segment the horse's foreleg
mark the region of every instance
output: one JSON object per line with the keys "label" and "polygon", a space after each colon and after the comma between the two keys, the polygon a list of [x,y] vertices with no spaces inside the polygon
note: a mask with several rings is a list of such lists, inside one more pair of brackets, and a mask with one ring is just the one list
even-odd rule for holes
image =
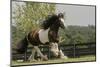
{"label": "horse's foreleg", "polygon": [[28,60],[31,62],[34,61],[36,61],[34,58],[36,50],[33,48],[32,51],[32,53]]}
{"label": "horse's foreleg", "polygon": [[69,58],[68,57],[64,55],[64,54],[61,49],[59,50],[60,58],[65,59]]}
{"label": "horse's foreleg", "polygon": [[34,48],[42,59],[44,60],[48,60],[47,56],[44,56],[40,50],[38,46],[34,46]]}

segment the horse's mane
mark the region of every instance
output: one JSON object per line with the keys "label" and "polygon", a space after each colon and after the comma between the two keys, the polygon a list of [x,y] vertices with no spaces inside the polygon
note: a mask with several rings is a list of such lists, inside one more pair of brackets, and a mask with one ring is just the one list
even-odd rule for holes
{"label": "horse's mane", "polygon": [[46,21],[45,19],[41,25],[42,28],[44,29],[48,29],[56,20],[58,18],[56,14],[52,15],[49,15],[46,19]]}

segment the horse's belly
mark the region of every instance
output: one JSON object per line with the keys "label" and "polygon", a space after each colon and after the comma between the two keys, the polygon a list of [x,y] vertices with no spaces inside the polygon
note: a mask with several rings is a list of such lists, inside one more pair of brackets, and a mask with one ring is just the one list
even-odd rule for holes
{"label": "horse's belly", "polygon": [[39,31],[39,38],[41,42],[41,43],[45,44],[45,43],[49,42],[49,38],[48,35],[49,29],[46,30],[42,29]]}

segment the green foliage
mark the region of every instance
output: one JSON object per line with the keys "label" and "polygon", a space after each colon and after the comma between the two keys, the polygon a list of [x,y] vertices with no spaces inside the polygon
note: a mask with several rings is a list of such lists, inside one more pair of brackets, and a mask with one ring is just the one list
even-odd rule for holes
{"label": "green foliage", "polygon": [[[20,3],[22,4],[17,3],[15,8],[13,8],[14,10],[12,13],[13,22],[12,23],[12,42],[13,46],[12,44],[13,48],[18,42],[20,40],[32,30],[37,28],[41,28],[39,27],[42,21],[50,14],[56,13],[55,12],[55,4],[41,3],[25,2]],[[68,26],[68,28],[64,30],[59,30],[60,39],[64,41],[61,42],[61,44],[69,44],[78,43],[91,42],[95,42],[95,37],[96,39],[95,35],[96,31],[95,33],[95,26],[90,25],[88,26]]]}
{"label": "green foliage", "polygon": [[26,35],[32,30],[38,28],[39,28],[40,25],[42,21],[46,18],[48,14],[52,14],[55,13],[55,4],[41,3],[27,2],[19,2],[21,3],[17,2],[16,3],[16,7],[12,9],[14,9],[12,13],[12,17],[14,21],[12,23],[12,43],[15,44]]}
{"label": "green foliage", "polygon": [[90,25],[88,26],[67,26],[69,27],[65,30],[60,30],[60,36],[65,40],[61,43],[64,44],[66,43],[67,44],[74,44],[78,43],[91,42],[95,42],[96,37],[94,36],[96,35],[95,32],[96,34],[95,30],[95,26]]}

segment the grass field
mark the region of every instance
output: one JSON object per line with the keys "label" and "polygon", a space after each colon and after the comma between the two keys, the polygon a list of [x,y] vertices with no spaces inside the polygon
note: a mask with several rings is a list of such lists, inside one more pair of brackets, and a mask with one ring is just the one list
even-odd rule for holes
{"label": "grass field", "polygon": [[48,64],[61,63],[65,63],[78,62],[83,62],[88,61],[86,62],[92,61],[96,61],[96,60],[95,56],[83,56],[79,58],[75,58],[61,59],[57,59],[45,61],[41,61],[29,62],[22,62],[12,61],[12,66],[17,66],[22,65],[20,66],[27,65],[31,65],[44,64]]}

